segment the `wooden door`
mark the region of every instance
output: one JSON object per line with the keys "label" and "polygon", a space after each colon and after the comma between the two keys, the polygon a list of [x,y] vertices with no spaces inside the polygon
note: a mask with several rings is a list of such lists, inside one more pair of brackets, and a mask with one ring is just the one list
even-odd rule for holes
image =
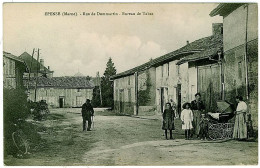
{"label": "wooden door", "polygon": [[217,64],[212,64],[214,65],[202,66],[198,67],[198,92],[201,93],[203,102],[205,103],[206,110],[207,112],[212,111],[216,111],[217,107],[217,103],[215,103],[219,100],[221,100],[221,70],[219,65]]}

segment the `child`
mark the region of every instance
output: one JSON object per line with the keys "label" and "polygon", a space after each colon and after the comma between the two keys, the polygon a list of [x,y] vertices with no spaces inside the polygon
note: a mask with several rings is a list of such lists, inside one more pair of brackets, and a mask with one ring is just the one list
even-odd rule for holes
{"label": "child", "polygon": [[170,139],[173,139],[172,132],[173,129],[174,131],[174,120],[175,114],[174,116],[174,111],[173,111],[170,103],[166,103],[164,112],[163,113],[163,124],[162,129],[165,130],[165,135],[166,139],[168,139],[167,136],[167,130],[170,130]]}
{"label": "child", "polygon": [[208,125],[209,119],[205,117],[205,114],[203,114],[201,115],[200,128],[200,136],[201,140],[206,140],[206,139],[208,136]]}
{"label": "child", "polygon": [[185,130],[185,139],[187,139],[187,141],[190,137],[190,129],[194,128],[193,127],[192,124],[193,118],[193,114],[191,108],[190,110],[191,106],[190,103],[187,103],[183,104],[183,111],[181,113],[182,129]]}

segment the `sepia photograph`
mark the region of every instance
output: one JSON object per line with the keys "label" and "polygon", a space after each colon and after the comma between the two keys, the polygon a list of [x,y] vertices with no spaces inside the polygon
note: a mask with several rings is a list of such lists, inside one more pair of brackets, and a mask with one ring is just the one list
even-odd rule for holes
{"label": "sepia photograph", "polygon": [[258,165],[258,2],[238,2],[240,3],[214,2],[187,2],[183,3],[171,2],[104,2],[100,3],[88,2],[39,3],[33,2],[6,2],[2,4],[3,50],[3,90],[3,120],[3,166],[225,166]]}

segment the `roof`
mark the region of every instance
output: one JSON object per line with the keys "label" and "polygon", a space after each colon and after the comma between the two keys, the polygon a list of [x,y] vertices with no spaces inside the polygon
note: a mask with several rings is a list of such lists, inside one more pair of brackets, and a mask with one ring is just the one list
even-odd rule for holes
{"label": "roof", "polygon": [[[89,78],[85,77],[70,77],[66,76],[64,77],[54,77],[50,78],[40,77],[38,78],[37,87],[38,88],[58,88],[75,89],[92,89],[94,88],[94,84],[93,81],[89,80]],[[30,88],[34,88],[36,83],[36,78],[32,78],[34,79],[30,80],[29,85]]]}
{"label": "roof", "polygon": [[[40,69],[43,67],[45,73],[51,73],[54,71],[51,71],[47,68],[38,62],[36,59],[32,58],[32,56],[26,52],[25,52],[18,57],[25,61],[25,64],[26,62],[28,69],[29,67],[30,72],[36,72],[37,70],[37,66],[38,66],[38,72],[40,72]],[[40,65],[39,67],[38,64]]]}
{"label": "roof", "polygon": [[215,56],[216,56],[219,50],[223,51],[222,50],[223,44],[223,37],[221,36],[215,36],[209,44],[207,49],[198,53],[193,54],[183,58],[175,64],[179,65],[182,64],[186,62],[191,62],[206,59],[210,59]]}
{"label": "roof", "polygon": [[168,62],[179,59],[185,56],[191,55],[197,53],[199,53],[208,49],[213,48],[219,43],[221,43],[222,46],[222,36],[218,35],[214,36],[213,35],[211,36],[205,37],[194,41],[188,44],[183,47],[172,52],[166,54],[162,56],[155,59],[150,60],[150,61],[143,64],[139,66],[135,67],[131,69],[115,75],[111,77],[111,79],[115,79],[126,76],[131,75],[138,71],[141,71],[148,68],[153,66],[156,67]]}
{"label": "roof", "polygon": [[246,3],[220,3],[216,8],[211,11],[210,16],[212,17],[218,15],[222,16],[226,16],[239,7],[245,4]]}
{"label": "roof", "polygon": [[23,63],[25,63],[24,60],[18,57],[13,55],[10,53],[3,51],[3,56],[13,60],[16,61]]}

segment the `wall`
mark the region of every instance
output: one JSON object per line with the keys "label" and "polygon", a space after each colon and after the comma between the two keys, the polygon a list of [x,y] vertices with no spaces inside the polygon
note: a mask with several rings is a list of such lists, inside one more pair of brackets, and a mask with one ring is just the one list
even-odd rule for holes
{"label": "wall", "polygon": [[[93,90],[94,89],[79,89],[81,90],[75,89],[68,89],[50,88],[38,88],[37,91],[37,96],[36,101],[45,100],[46,100],[49,107],[59,107],[59,99],[60,97],[64,97],[64,107],[80,107],[84,102],[85,104],[86,99],[88,99],[92,100]],[[34,89],[30,89],[29,91],[30,91],[29,99],[34,101],[35,91]]]}
{"label": "wall", "polygon": [[134,75],[130,75],[125,77],[119,78],[114,80],[114,109],[119,113],[121,113],[133,115],[134,113],[134,108],[136,100],[135,99],[135,77]]}
{"label": "wall", "polygon": [[[116,112],[120,113],[132,115],[136,115],[136,105],[135,80],[135,75],[130,75],[128,76],[119,78],[114,80],[114,107]],[[144,97],[148,97],[147,101],[145,100],[145,104],[139,106],[143,106],[138,109],[139,112],[138,115],[142,115],[147,112],[145,110],[151,111],[151,109],[153,109],[155,102],[155,80],[156,76],[154,67],[152,67],[148,69],[143,71],[138,72],[138,89],[139,95],[141,98],[143,93],[148,94]],[[148,77],[149,74],[150,81],[149,82],[147,81]],[[140,101],[144,102],[140,97],[139,102],[140,105]],[[149,86],[146,85],[149,84]]]}
{"label": "wall", "polygon": [[4,62],[3,71],[3,84],[4,88],[9,88],[7,89],[14,88],[24,88],[23,83],[23,74],[25,69],[24,64],[5,57],[3,57],[3,64]]}
{"label": "wall", "polygon": [[[244,98],[249,105],[249,111],[252,115],[253,125],[256,129],[258,124],[257,122],[258,90],[257,84],[258,84],[257,76],[258,74],[258,61],[257,54],[258,46],[257,42],[258,38],[258,27],[257,4],[248,4],[248,24],[246,26],[247,7],[242,6],[237,9],[230,14],[224,17],[224,34],[223,38],[224,48],[224,71],[225,93],[225,99],[235,103],[235,96],[240,94]],[[248,85],[246,85],[246,78],[248,74]],[[247,43],[246,40],[246,27],[247,29]],[[247,86],[248,88],[248,100],[247,97]],[[246,53],[247,60],[245,60],[245,55]]]}
{"label": "wall", "polygon": [[190,100],[189,91],[189,84],[188,67],[188,63],[183,64],[179,66],[176,65],[177,61],[179,61],[180,60],[175,60],[168,63],[166,63],[160,66],[156,67],[156,100],[157,112],[161,114],[161,105],[162,107],[161,100],[161,94],[162,88],[164,93],[163,96],[163,100],[164,104],[168,102],[171,98],[175,102],[177,102],[177,93],[176,87],[177,89],[177,84],[181,84],[181,104]]}
{"label": "wall", "polygon": [[15,61],[5,57],[3,57],[3,61],[4,65],[3,70],[3,82],[4,88],[16,88],[15,71]]}

